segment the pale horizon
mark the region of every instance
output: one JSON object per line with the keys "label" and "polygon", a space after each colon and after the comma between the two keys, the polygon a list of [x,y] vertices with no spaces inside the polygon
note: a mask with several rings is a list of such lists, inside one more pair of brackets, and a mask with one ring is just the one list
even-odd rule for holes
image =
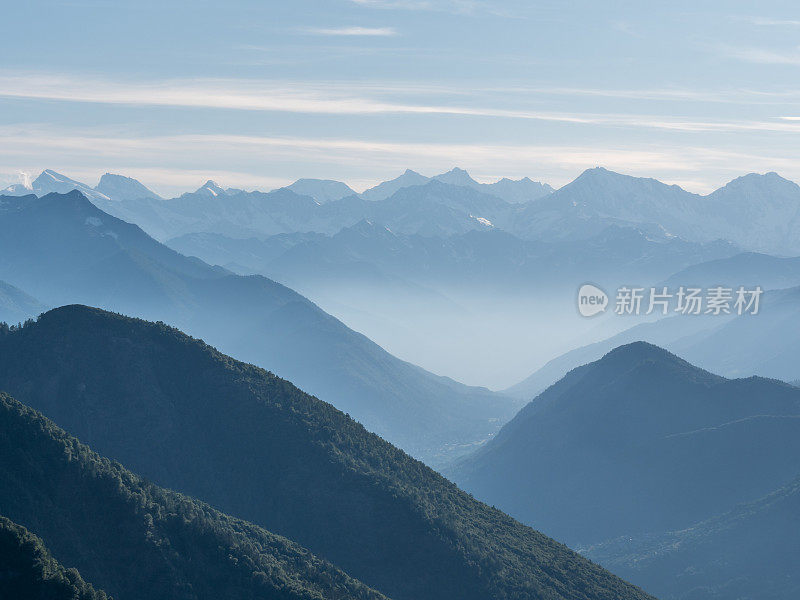
{"label": "pale horizon", "polygon": [[358,190],[393,177],[407,167],[423,173],[443,172],[458,164],[479,181],[527,176],[559,188],[593,165],[672,183],[703,194],[744,173],[776,171],[791,180],[800,180],[798,53],[798,20],[783,2],[764,2],[758,8],[718,1],[703,4],[600,6],[593,3],[464,2],[455,0],[298,2],[287,5],[238,1],[219,7],[176,0],[160,4],[95,2],[15,3],[7,8],[0,74],[0,184],[15,183],[18,172],[50,167],[83,180],[106,171],[130,174],[166,196],[191,189],[191,181],[219,178],[227,185],[266,188],[306,177],[340,180]]}

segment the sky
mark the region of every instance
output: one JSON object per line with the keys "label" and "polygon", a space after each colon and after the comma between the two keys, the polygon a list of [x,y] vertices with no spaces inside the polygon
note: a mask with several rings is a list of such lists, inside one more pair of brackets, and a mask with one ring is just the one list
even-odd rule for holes
{"label": "sky", "polygon": [[560,187],[593,166],[660,179],[703,194],[745,173],[774,171],[800,182],[800,7],[793,1],[562,2],[453,0],[204,1],[5,0],[0,53],[0,184],[14,183],[47,167],[93,185],[107,171],[133,176],[165,196],[195,189],[210,177],[225,186],[270,190],[302,177],[339,179],[359,191],[411,168],[431,176],[459,165],[481,181],[528,176]]}

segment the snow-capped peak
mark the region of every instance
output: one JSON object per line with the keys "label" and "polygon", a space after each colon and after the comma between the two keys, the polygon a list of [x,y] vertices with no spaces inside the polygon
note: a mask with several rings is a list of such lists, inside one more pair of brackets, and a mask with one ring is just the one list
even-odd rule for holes
{"label": "snow-capped peak", "polygon": [[84,183],[74,180],[51,169],[45,169],[32,183],[32,190],[36,195],[41,196],[51,193],[67,193],[73,190],[77,190],[91,200],[109,200],[109,197]]}
{"label": "snow-capped peak", "polygon": [[226,194],[225,189],[212,180],[209,180],[194,193],[217,197]]}
{"label": "snow-capped peak", "polygon": [[101,178],[98,184],[94,189],[98,192],[102,193],[114,200],[120,201],[129,200],[134,200],[146,198],[160,199],[160,197],[137,180],[126,176],[115,174],[105,173]]}

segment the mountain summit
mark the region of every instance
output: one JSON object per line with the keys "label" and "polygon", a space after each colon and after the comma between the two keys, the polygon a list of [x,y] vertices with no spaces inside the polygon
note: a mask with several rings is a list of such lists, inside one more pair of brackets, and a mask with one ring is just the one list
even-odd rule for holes
{"label": "mountain summit", "polygon": [[487,444],[452,469],[453,479],[478,497],[504,509],[516,517],[570,543],[594,543],[617,536],[680,528],[769,493],[797,474],[796,458],[800,453],[800,390],[787,384],[760,378],[730,380],[711,374],[658,347],[638,341],[613,350],[597,361],[575,369],[532,401]]}
{"label": "mountain summit", "polygon": [[64,194],[72,191],[77,190],[92,200],[108,201],[109,197],[85,184],[49,169],[45,169],[32,183],[32,190],[37,196],[41,196],[52,193],[59,193]]}
{"label": "mountain summit", "polygon": [[98,184],[94,189],[109,198],[116,201],[127,200],[135,200],[143,198],[155,199],[160,200],[159,196],[135,179],[117,174],[105,173],[101,178]]}
{"label": "mountain summit", "polygon": [[452,185],[455,185],[465,187],[475,187],[481,185],[472,178],[466,170],[456,167],[447,172],[433,177],[433,179]]}
{"label": "mountain summit", "polygon": [[286,188],[291,190],[297,194],[312,197],[320,203],[325,203],[341,199],[348,196],[357,195],[355,191],[345,184],[341,182],[332,180],[312,179],[304,178],[306,179],[299,179]]}
{"label": "mountain summit", "polygon": [[228,194],[227,190],[223,188],[214,181],[213,180],[209,180],[193,193],[200,196],[211,197],[215,197],[224,196]]}

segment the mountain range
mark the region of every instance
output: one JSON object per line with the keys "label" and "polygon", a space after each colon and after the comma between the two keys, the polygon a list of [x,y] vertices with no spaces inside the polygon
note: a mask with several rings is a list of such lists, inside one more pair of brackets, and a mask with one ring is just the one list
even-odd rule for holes
{"label": "mountain range", "polygon": [[535,398],[489,442],[445,471],[455,482],[479,498],[572,545],[589,545],[620,536],[677,530],[733,508],[738,503],[754,501],[791,481],[797,474],[796,456],[800,455],[800,390],[782,382],[762,378],[726,379],[700,369],[658,347],[641,341],[616,348],[599,360],[575,369]]}
{"label": "mountain range", "polygon": [[[800,447],[800,258],[800,187],[774,173],[744,175],[708,195],[595,167],[558,190],[526,178],[483,185],[459,168],[430,178],[410,170],[359,194],[341,181],[308,178],[264,194],[207,182],[195,191],[166,200],[133,178],[106,173],[94,188],[48,169],[28,185],[11,186],[0,201],[0,391],[0,406],[0,592],[95,598],[317,598],[631,600],[649,596],[574,553],[570,548],[666,600],[791,600],[800,588],[795,566],[800,552],[796,522]],[[759,314],[581,319],[574,310],[575,289],[586,281],[611,291],[621,285],[762,287]],[[499,393],[426,372],[419,364],[466,381],[504,387],[537,364],[545,364],[522,382]]]}
{"label": "mountain range", "polygon": [[136,226],[105,214],[78,192],[61,195],[0,197],[0,277],[50,306],[84,303],[175,324],[239,357],[271,369],[354,416],[367,427],[428,462],[438,464],[451,455],[461,453],[491,436],[519,407],[515,401],[485,389],[465,386],[393,357],[369,339],[353,331],[292,290],[260,276],[243,277],[181,255],[149,237]]}
{"label": "mountain range", "polygon": [[[58,558],[70,555],[88,580],[122,599],[135,589],[147,597],[294,597],[312,588],[301,597],[370,598],[376,595],[281,537],[262,531],[261,527],[297,542],[374,589],[398,600],[536,598],[583,600],[635,600],[649,597],[558,543],[475,500],[430,469],[363,428],[341,412],[262,369],[234,360],[164,324],[147,322],[80,306],[68,306],[45,313],[35,322],[0,333],[0,388],[13,392],[27,407],[5,396],[0,401],[0,443],[2,447],[0,511],[42,537]],[[101,458],[54,425],[65,428],[111,460]],[[258,590],[284,589],[284,596]],[[229,518],[202,502],[230,513]],[[197,501],[158,486],[194,496]],[[225,594],[210,594],[219,585]]]}
{"label": "mountain range", "polygon": [[773,173],[746,175],[705,196],[690,193],[675,185],[667,185],[653,179],[631,177],[596,168],[586,171],[575,180],[540,201],[524,206],[511,231],[519,236],[541,239],[579,239],[591,236],[610,224],[626,224],[663,231],[692,241],[728,240],[747,250],[783,254],[800,254],[800,237],[797,232],[800,221],[800,186]]}
{"label": "mountain range", "polygon": [[378,282],[387,278],[435,288],[442,291],[452,287],[487,287],[500,291],[534,288],[540,291],[560,287],[577,288],[591,274],[596,281],[606,284],[629,282],[653,283],[699,261],[726,258],[737,252],[736,247],[726,242],[694,243],[673,237],[649,235],[637,229],[612,226],[588,240],[551,242],[524,240],[500,230],[487,228],[442,237],[400,233],[374,222],[364,220],[329,237],[319,234],[288,234],[260,240],[255,238],[240,240],[213,234],[192,234],[169,240],[167,245],[187,255],[196,256],[208,262],[244,272],[260,273],[293,286],[307,287],[314,282],[334,279],[341,284]]}
{"label": "mountain range", "polygon": [[496,197],[510,203],[525,203],[537,200],[553,192],[553,188],[549,184],[534,181],[527,177],[517,180],[503,178],[491,184],[482,184],[473,179],[466,170],[457,167],[449,171],[429,178],[407,169],[401,176],[380,184],[363,192],[361,196],[366,199],[376,201],[385,200],[402,188],[422,185],[433,180],[452,185],[474,189]]}
{"label": "mountain range", "polygon": [[399,189],[389,200],[369,201],[354,195],[322,202],[310,196],[299,194],[287,187],[267,193],[224,190],[211,194],[203,191],[208,185],[193,193],[163,201],[147,198],[131,201],[93,200],[100,208],[124,220],[137,223],[148,233],[161,240],[191,233],[216,233],[235,238],[264,237],[278,234],[316,232],[331,235],[364,219],[380,223],[400,233],[418,233],[426,235],[446,235],[493,226],[493,221],[507,221],[515,210],[513,205],[477,190],[450,185],[433,180],[423,185]]}
{"label": "mountain range", "polygon": [[[538,184],[525,179],[515,182],[505,179],[493,184],[479,184],[460,168],[430,179],[410,171],[396,179],[377,186],[360,195],[346,195],[344,184],[323,180],[300,180],[288,188],[267,193],[218,188],[213,195],[206,192],[207,185],[178,199],[160,201],[151,193],[140,199],[127,192],[113,197],[49,170],[35,180],[32,191],[18,185],[7,191],[12,194],[58,192],[79,189],[103,209],[123,219],[137,223],[150,234],[162,240],[190,233],[217,233],[238,238],[312,231],[331,235],[366,218],[400,233],[439,235],[496,226],[524,239],[553,240],[590,238],[612,225],[635,227],[652,233],[661,232],[695,242],[708,242],[720,239],[730,241],[745,250],[784,255],[800,255],[800,239],[795,232],[800,221],[800,187],[774,173],[745,175],[704,197],[655,180],[618,174],[601,168],[587,170],[571,183],[555,191],[540,185],[540,195],[533,194]],[[110,192],[114,185],[98,186]],[[129,181],[126,190],[136,187]]]}
{"label": "mountain range", "polygon": [[522,239],[493,227],[445,237],[401,234],[374,222],[362,221],[331,236],[319,234],[286,234],[265,239],[235,239],[213,234],[192,234],[169,240],[166,244],[182,253],[245,274],[259,273],[293,288],[394,353],[461,381],[499,387],[507,386],[554,355],[530,341],[530,336],[552,336],[559,345],[549,349],[553,354],[567,349],[563,341],[593,328],[595,323],[577,318],[572,304],[575,291],[588,280],[610,291],[623,284],[653,285],[699,260],[726,257],[739,251],[730,242],[695,243],[663,235],[650,235],[636,229],[612,226],[589,240],[545,242]]}
{"label": "mountain range", "polygon": [[101,202],[113,199],[117,201],[127,201],[142,198],[161,200],[161,198],[138,181],[132,178],[121,175],[107,173],[102,176],[97,186],[93,187],[56,172],[50,169],[46,169],[28,186],[20,184],[13,185],[3,190],[0,194],[7,195],[26,195],[31,193],[41,196],[51,193],[68,193],[76,189],[93,201]]}

